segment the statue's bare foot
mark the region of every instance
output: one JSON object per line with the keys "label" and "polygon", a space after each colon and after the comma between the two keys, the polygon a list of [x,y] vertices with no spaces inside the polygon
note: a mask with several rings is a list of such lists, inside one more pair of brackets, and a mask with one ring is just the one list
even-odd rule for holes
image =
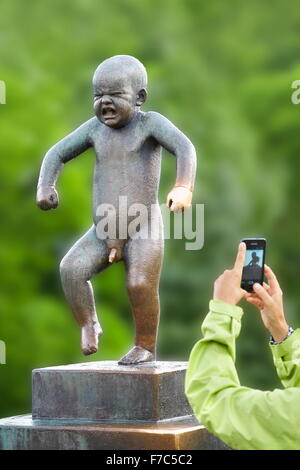
{"label": "statue's bare foot", "polygon": [[123,357],[118,361],[119,366],[120,365],[129,365],[141,363],[146,362],[151,362],[155,360],[155,355],[151,352],[144,348],[140,346],[135,346]]}
{"label": "statue's bare foot", "polygon": [[81,349],[84,355],[89,355],[94,353],[97,352],[98,348],[98,337],[102,335],[102,330],[99,324],[100,323],[97,323],[93,325],[87,325],[81,328]]}

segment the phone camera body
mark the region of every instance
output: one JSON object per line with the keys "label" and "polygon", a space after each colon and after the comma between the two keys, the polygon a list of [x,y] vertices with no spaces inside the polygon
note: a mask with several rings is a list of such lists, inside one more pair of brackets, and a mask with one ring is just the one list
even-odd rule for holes
{"label": "phone camera body", "polygon": [[266,251],[266,238],[245,238],[240,241],[246,243],[246,253],[242,276],[241,287],[245,290],[249,292],[253,292],[253,284],[258,283],[263,284],[264,276],[265,253]]}

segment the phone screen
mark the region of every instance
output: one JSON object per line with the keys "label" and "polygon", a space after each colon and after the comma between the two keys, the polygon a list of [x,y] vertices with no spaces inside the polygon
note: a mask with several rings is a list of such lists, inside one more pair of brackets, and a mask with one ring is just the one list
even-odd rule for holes
{"label": "phone screen", "polygon": [[251,292],[255,283],[263,284],[264,273],[265,253],[266,239],[243,239],[242,241],[246,243],[247,248],[243,270],[241,287],[246,290]]}

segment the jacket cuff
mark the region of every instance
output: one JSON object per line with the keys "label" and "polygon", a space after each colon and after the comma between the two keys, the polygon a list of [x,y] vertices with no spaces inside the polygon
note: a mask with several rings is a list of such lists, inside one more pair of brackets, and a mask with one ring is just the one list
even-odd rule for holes
{"label": "jacket cuff", "polygon": [[275,358],[280,358],[285,357],[285,359],[287,359],[291,358],[295,349],[300,349],[300,329],[298,328],[287,338],[281,343],[276,345],[277,344],[273,344],[269,343],[269,347],[271,348],[272,353]]}
{"label": "jacket cuff", "polygon": [[237,320],[238,321],[240,321],[244,312],[242,308],[222,301],[215,300],[211,300],[209,304],[209,306],[210,312],[228,315],[229,316]]}

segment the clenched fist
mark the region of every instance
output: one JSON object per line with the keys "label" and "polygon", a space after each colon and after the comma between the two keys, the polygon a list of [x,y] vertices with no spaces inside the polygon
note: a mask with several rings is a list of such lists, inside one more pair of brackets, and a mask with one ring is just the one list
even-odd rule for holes
{"label": "clenched fist", "polygon": [[55,209],[58,205],[58,194],[56,190],[53,186],[47,187],[43,186],[39,186],[37,190],[37,194],[36,199],[37,205],[43,210]]}
{"label": "clenched fist", "polygon": [[169,194],[168,194],[166,203],[170,210],[174,212],[178,212],[183,211],[189,208],[191,204],[192,200],[192,193],[188,188],[181,186],[175,186]]}

